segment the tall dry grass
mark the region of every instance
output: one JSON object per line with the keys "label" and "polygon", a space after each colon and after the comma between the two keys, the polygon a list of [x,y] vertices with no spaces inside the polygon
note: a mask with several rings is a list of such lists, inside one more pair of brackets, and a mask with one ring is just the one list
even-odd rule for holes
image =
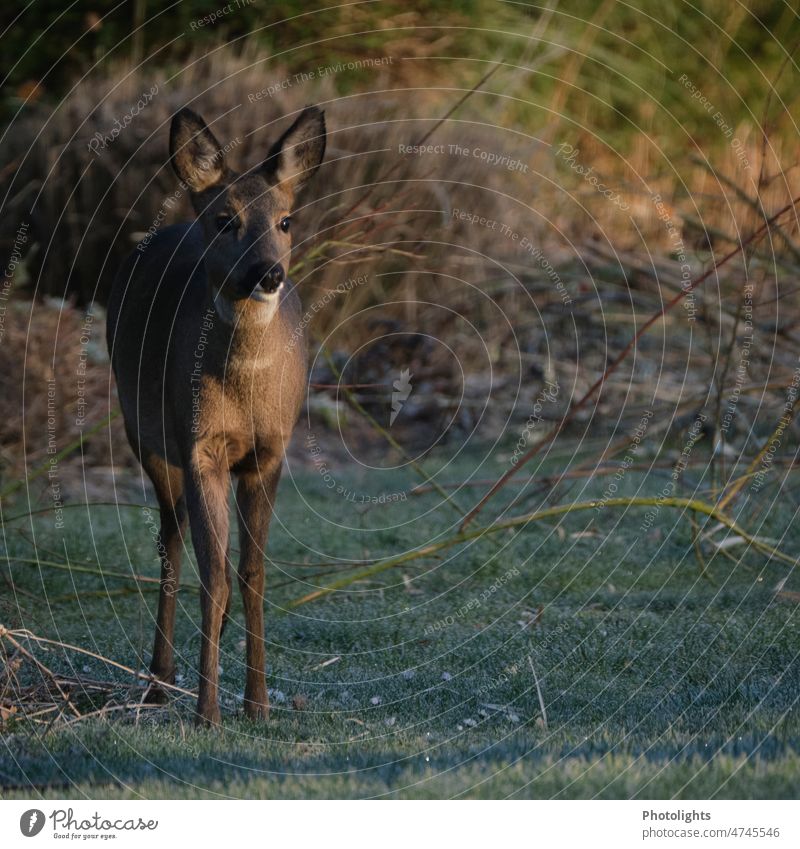
{"label": "tall dry grass", "polygon": [[[521,398],[532,402],[544,381],[555,378],[573,394],[585,391],[608,362],[608,351],[627,341],[641,311],[656,307],[682,286],[675,234],[692,274],[701,273],[716,251],[728,249],[800,191],[795,141],[784,120],[765,108],[769,135],[762,134],[760,108],[731,128],[737,147],[720,131],[697,137],[691,127],[675,129],[678,117],[640,103],[633,121],[619,117],[619,135],[594,127],[592,108],[609,111],[584,82],[596,65],[588,23],[571,50],[558,37],[530,42],[522,67],[503,65],[442,124],[436,124],[469,90],[492,63],[428,63],[424,74],[402,61],[402,43],[394,61],[363,70],[369,81],[351,94],[340,95],[335,74],[301,82],[252,43],[239,50],[222,47],[175,67],[119,65],[80,82],[56,107],[40,107],[15,124],[0,143],[3,187],[8,193],[0,228],[6,245],[22,218],[31,218],[33,248],[25,262],[28,286],[15,294],[67,296],[98,315],[119,261],[156,221],[163,226],[191,215],[185,196],[174,199],[177,182],[167,161],[167,130],[174,111],[187,104],[204,114],[223,143],[234,143],[229,156],[234,168],[256,165],[292,113],[311,101],[325,107],[330,135],[326,162],[298,210],[293,270],[307,307],[326,301],[311,323],[314,338],[358,361],[346,375],[366,376],[376,327],[447,339],[457,358],[439,350],[426,359],[431,394],[458,399],[465,388],[479,400],[489,394],[503,414]],[[789,375],[799,296],[785,287],[799,262],[797,222],[789,220],[748,258],[758,269],[732,264],[697,296],[702,335],[690,337],[683,316],[667,316],[643,344],[638,362],[620,369],[601,399],[612,413],[620,397],[645,399],[658,372],[658,402],[702,405],[734,327],[744,279],[756,279],[761,336],[778,340],[756,354],[748,385],[781,385]],[[159,91],[119,136],[95,153],[88,148],[96,133],[107,134],[155,84]],[[399,152],[432,132],[426,143],[441,147],[422,156]],[[695,376],[696,392],[684,393],[686,362]],[[550,34],[540,21],[533,21],[530,33]],[[345,294],[330,294],[339,286],[355,279]],[[497,158],[494,164],[472,154],[477,150]],[[663,360],[665,348],[674,356],[674,368]]]}

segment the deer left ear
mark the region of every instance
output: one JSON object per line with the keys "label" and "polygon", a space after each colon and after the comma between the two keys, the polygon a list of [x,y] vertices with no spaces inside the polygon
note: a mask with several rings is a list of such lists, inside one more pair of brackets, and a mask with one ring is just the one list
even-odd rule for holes
{"label": "deer left ear", "polygon": [[201,117],[188,108],[184,108],[173,116],[170,133],[170,153],[172,164],[179,178],[196,194],[219,182],[225,171],[224,153],[216,138]]}
{"label": "deer left ear", "polygon": [[265,161],[263,167],[271,182],[282,184],[293,194],[298,193],[316,172],[323,159],[326,145],[326,129],[323,111],[314,106],[305,108],[292,125],[271,148]]}

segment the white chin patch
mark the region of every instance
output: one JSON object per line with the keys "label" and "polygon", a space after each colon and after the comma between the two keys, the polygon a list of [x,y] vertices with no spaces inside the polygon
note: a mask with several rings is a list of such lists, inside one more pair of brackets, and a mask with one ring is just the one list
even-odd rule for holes
{"label": "white chin patch", "polygon": [[275,292],[271,293],[258,292],[251,295],[245,303],[246,314],[254,320],[261,324],[266,324],[272,321],[280,303],[283,286],[281,285]]}
{"label": "white chin patch", "polygon": [[260,324],[267,324],[271,322],[279,306],[283,288],[283,284],[273,293],[259,292],[252,295],[248,298],[237,301],[238,307],[218,290],[214,289],[214,306],[221,320],[228,324],[234,325],[240,322],[247,322],[254,321]]}

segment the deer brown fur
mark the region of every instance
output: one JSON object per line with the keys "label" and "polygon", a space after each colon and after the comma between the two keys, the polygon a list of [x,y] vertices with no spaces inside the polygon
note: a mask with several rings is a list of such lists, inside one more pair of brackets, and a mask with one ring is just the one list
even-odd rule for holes
{"label": "deer brown fur", "polygon": [[174,115],[171,128],[170,153],[173,167],[190,194],[197,220],[163,229],[147,245],[135,250],[118,271],[109,301],[107,339],[129,442],[155,488],[160,510],[161,583],[151,670],[161,682],[175,681],[173,641],[181,552],[188,519],[201,581],[201,641],[197,719],[202,724],[220,723],[218,691],[219,640],[231,603],[228,500],[232,474],[235,478],[240,551],[238,578],[244,606],[247,660],[244,711],[251,718],[266,718],[269,708],[265,674],[263,604],[265,547],[285,451],[300,410],[306,382],[306,352],[299,298],[286,276],[291,250],[289,218],[297,193],[318,168],[324,155],[326,133],[323,112],[312,106],[304,110],[270,150],[263,164],[241,175],[229,170],[222,148],[201,117],[186,109]]}

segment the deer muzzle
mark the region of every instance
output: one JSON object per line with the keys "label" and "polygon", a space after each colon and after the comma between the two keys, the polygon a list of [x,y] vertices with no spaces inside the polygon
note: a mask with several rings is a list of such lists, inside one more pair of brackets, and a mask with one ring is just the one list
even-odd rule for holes
{"label": "deer muzzle", "polygon": [[258,299],[262,296],[275,294],[285,281],[285,270],[280,263],[276,262],[271,265],[267,263],[260,263],[251,267],[246,274],[244,287],[246,295]]}

